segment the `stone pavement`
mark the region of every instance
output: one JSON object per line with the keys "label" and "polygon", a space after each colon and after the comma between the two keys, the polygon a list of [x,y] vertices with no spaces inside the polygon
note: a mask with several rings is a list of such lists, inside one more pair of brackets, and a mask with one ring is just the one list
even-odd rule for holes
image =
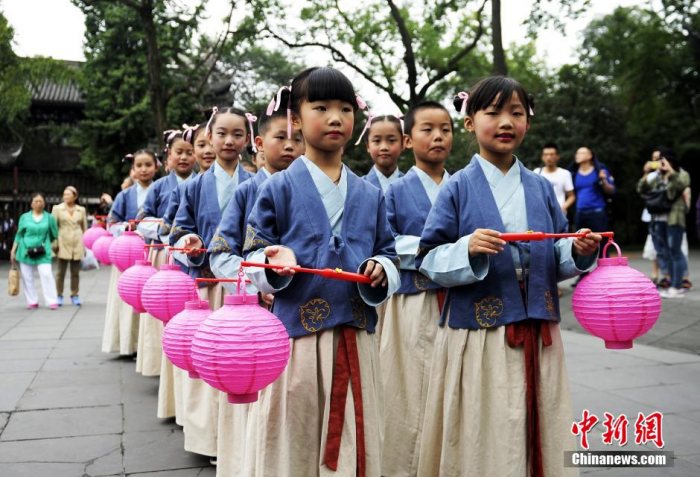
{"label": "stone pavement", "polygon": [[[174,477],[215,476],[215,470],[204,458],[184,452],[182,432],[171,420],[162,421],[155,417],[158,380],[135,374],[134,361],[100,353],[100,348],[108,273],[107,269],[83,273],[81,294],[85,303],[82,308],[67,306],[57,311],[25,309],[23,297],[9,298],[6,291],[8,266],[4,262],[0,267],[0,477],[23,477],[170,476]],[[664,303],[663,313],[656,326],[630,350],[618,351],[605,350],[602,341],[581,331],[570,311],[571,287],[563,283],[563,334],[574,405],[574,417],[579,421],[585,408],[602,420],[604,411],[616,415],[624,412],[630,421],[627,447],[603,446],[601,438],[603,426],[599,423],[589,435],[592,450],[653,450],[655,445],[635,446],[634,441],[634,421],[638,413],[663,412],[664,449],[676,453],[673,468],[581,469],[582,475],[623,477],[632,476],[700,476],[700,305],[700,252],[691,254],[691,278],[699,287],[683,299]],[[648,262],[632,260],[634,267],[646,272],[650,269]]]}

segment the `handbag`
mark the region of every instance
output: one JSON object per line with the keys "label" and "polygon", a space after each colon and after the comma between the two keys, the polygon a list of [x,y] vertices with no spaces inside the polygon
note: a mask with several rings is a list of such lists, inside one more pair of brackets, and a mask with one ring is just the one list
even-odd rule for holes
{"label": "handbag", "polygon": [[26,252],[28,257],[34,259],[44,256],[46,254],[46,250],[43,244],[48,236],[48,230],[45,236],[40,245],[33,247],[27,247]]}
{"label": "handbag", "polygon": [[34,259],[38,258],[44,255],[45,255],[46,251],[44,246],[43,245],[39,245],[39,246],[27,248],[27,256]]}
{"label": "handbag", "polygon": [[675,201],[668,198],[667,189],[662,187],[661,189],[657,189],[644,194],[645,204],[646,209],[652,214],[664,214],[670,212],[672,206]]}
{"label": "handbag", "polygon": [[11,296],[17,296],[20,291],[20,275],[19,270],[16,264],[12,264],[9,271],[8,284],[8,294]]}
{"label": "handbag", "polygon": [[99,269],[99,265],[97,260],[92,250],[87,249],[85,255],[81,260],[81,270],[84,271]]}

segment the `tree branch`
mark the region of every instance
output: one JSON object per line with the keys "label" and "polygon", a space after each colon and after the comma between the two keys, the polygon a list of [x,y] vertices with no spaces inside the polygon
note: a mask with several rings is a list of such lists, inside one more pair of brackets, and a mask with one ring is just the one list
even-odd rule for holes
{"label": "tree branch", "polygon": [[472,42],[466,46],[449,59],[445,67],[439,69],[434,77],[430,78],[421,89],[419,93],[419,97],[424,97],[427,92],[434,84],[443,79],[449,74],[457,70],[460,61],[474,49],[484,32],[483,21],[483,16],[482,16],[487,0],[484,0],[481,6],[477,12],[478,22],[477,32]]}
{"label": "tree branch", "polygon": [[391,12],[391,16],[394,20],[398,28],[405,51],[403,59],[407,68],[408,76],[407,82],[409,87],[409,102],[412,104],[416,97],[417,75],[415,56],[412,45],[412,38],[410,33],[399,10],[392,0],[387,0],[387,4],[389,5]]}
{"label": "tree branch", "polygon": [[[211,62],[207,72],[202,78],[196,90],[195,97],[199,97],[201,94],[215,68],[227,39],[232,32],[231,27],[231,21],[235,7],[235,1],[232,0],[228,18],[227,30],[220,37],[209,52],[201,62],[199,66],[204,65],[215,54],[215,58]],[[198,71],[198,67],[195,71]]]}
{"label": "tree branch", "polygon": [[408,102],[403,98],[399,96],[391,89],[387,86],[379,82],[361,68],[352,62],[339,50],[332,45],[319,42],[307,42],[293,43],[274,32],[269,27],[265,27],[262,31],[266,31],[269,35],[282,43],[286,46],[290,48],[320,47],[330,52],[334,60],[343,63],[351,68],[365,79],[375,86],[388,94],[392,100],[399,106],[407,106]]}
{"label": "tree branch", "polygon": [[371,40],[371,37],[365,34],[360,34],[353,26],[353,22],[341,9],[338,0],[335,0],[335,7],[341,18],[343,19],[350,30],[356,37],[362,38],[362,42],[369,47],[370,50],[379,63],[383,75],[387,82],[387,87],[393,91],[394,87],[393,79],[387,66],[384,60],[384,56],[381,49],[377,43]]}

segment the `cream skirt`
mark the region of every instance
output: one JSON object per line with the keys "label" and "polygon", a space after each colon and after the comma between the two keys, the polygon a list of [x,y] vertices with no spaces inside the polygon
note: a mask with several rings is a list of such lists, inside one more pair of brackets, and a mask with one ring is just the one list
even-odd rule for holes
{"label": "cream skirt", "polygon": [[[161,343],[164,323],[151,315],[147,313],[143,313],[140,317],[137,351],[136,368],[136,372],[141,373],[145,376],[158,376],[161,371],[162,344]],[[148,258],[156,269],[165,262],[166,256],[165,250],[161,248],[152,248]]]}
{"label": "cream skirt", "polygon": [[[512,348],[507,344],[505,326],[489,330],[450,329],[446,326],[438,329],[436,336],[419,457],[418,475],[426,477],[507,476],[527,477],[529,472],[526,445],[526,394],[524,352],[522,347]],[[559,325],[551,323],[552,346],[540,347],[539,405],[542,453],[545,475],[554,477],[578,475],[578,469],[564,467],[564,451],[577,449],[574,437],[570,431],[573,420],[569,386]]]}
{"label": "cream skirt", "polygon": [[[357,464],[356,451],[356,428],[352,385],[348,386],[337,471],[333,471],[324,464],[324,452],[326,443],[334,362],[341,329],[334,328],[291,340],[291,357],[288,366],[278,380],[260,392],[258,401],[252,405],[249,413],[248,442],[255,440],[255,466],[230,475],[254,476],[355,477]],[[382,455],[381,414],[381,385],[379,377],[378,351],[375,337],[362,330],[354,330],[357,339],[363,403],[366,471],[366,477],[379,477]]]}
{"label": "cream skirt", "polygon": [[384,388],[384,444],[382,468],[382,476],[416,476],[418,464],[418,452],[425,408],[433,349],[440,316],[436,291],[428,291],[423,293],[394,295],[387,302],[379,356]]}

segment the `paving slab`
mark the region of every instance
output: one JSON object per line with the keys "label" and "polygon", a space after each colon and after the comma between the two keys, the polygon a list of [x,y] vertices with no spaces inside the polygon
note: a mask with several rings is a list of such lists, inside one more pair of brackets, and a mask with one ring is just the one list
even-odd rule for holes
{"label": "paving slab", "polygon": [[17,408],[22,410],[67,408],[99,406],[117,404],[121,404],[121,388],[119,382],[108,384],[101,384],[79,387],[69,385],[57,387],[34,388],[30,387],[24,394],[18,403]]}
{"label": "paving slab", "polygon": [[34,378],[35,373],[29,372],[22,372],[20,373],[3,373],[0,377],[0,411],[14,411],[18,403]]}
{"label": "paving slab", "polygon": [[54,437],[71,437],[106,434],[118,434],[122,432],[122,405],[113,405],[111,406],[103,406],[62,409],[54,409],[35,411],[17,412],[13,413],[1,437],[1,441],[56,438]]}
{"label": "paving slab", "polygon": [[181,431],[173,429],[168,430],[123,433],[124,457],[124,466],[127,474],[179,469],[188,468],[201,468],[208,464],[209,458],[184,452],[184,437]]}

